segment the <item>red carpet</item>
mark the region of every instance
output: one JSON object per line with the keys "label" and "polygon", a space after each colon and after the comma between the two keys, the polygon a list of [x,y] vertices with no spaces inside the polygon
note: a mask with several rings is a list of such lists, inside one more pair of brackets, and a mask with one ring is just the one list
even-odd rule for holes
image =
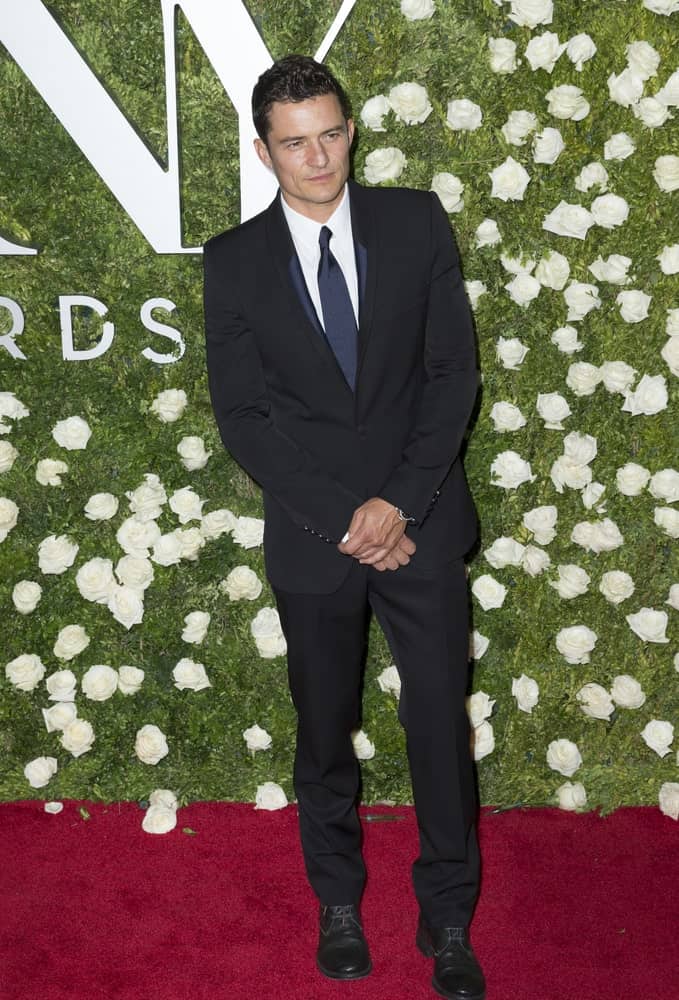
{"label": "red carpet", "polygon": [[[362,909],[375,969],[367,979],[353,983],[326,982],[315,970],[316,903],[304,880],[294,807],[275,813],[256,812],[250,805],[199,803],[180,810],[177,830],[158,837],[141,831],[142,812],[135,804],[87,805],[89,820],[81,818],[78,803],[68,802],[60,815],[48,816],[37,801],[0,805],[0,995],[3,1000],[256,1000],[263,998],[314,1000],[424,1000],[435,996],[429,985],[431,964],[414,949],[416,910],[409,883],[409,866],[417,845],[414,818],[411,808],[362,810],[402,817],[395,821],[365,822],[365,856],[371,874]],[[480,835],[484,866],[481,898],[472,927],[472,940],[488,980],[488,1000],[679,1000],[677,937],[679,926],[679,826],[654,808],[626,808],[603,819],[592,813],[577,816],[550,809],[481,812]]]}

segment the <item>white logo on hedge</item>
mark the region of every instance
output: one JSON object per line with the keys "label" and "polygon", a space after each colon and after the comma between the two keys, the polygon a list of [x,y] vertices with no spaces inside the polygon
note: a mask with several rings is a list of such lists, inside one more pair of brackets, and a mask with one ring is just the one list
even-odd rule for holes
{"label": "white logo on hedge", "polygon": [[[168,168],[164,170],[40,0],[0,4],[0,40],[157,253],[199,252],[201,248],[187,248],[182,245],[180,200],[174,23],[176,9],[180,7],[239,115],[241,218],[246,219],[260,211],[273,196],[275,182],[254,154],[250,105],[251,91],[258,76],[271,64],[272,58],[241,0],[161,0],[164,36],[168,150]],[[323,60],[354,6],[355,0],[344,0],[314,58]],[[38,251],[0,239],[0,254],[34,254]]]}

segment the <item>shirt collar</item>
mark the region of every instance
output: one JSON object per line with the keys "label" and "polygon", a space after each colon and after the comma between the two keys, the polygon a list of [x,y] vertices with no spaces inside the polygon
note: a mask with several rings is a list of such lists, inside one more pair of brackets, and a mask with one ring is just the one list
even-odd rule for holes
{"label": "shirt collar", "polygon": [[281,192],[281,205],[293,239],[307,245],[318,245],[320,231],[323,225],[328,226],[334,234],[350,225],[350,205],[348,184],[345,184],[343,198],[328,220],[324,223],[320,223],[298,212],[289,205]]}

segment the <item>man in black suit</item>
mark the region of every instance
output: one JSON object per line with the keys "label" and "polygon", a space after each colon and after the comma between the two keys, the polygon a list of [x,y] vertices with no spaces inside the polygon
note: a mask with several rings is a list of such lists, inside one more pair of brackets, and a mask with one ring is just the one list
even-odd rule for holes
{"label": "man in black suit", "polygon": [[483,1000],[485,980],[469,943],[468,928],[478,891],[479,869],[475,793],[465,701],[469,645],[468,600],[464,556],[476,539],[476,516],[458,453],[478,388],[473,328],[449,223],[435,194],[403,189],[365,189],[347,178],[354,130],[345,93],[327,68],[306,57],[288,56],[262,74],[252,94],[258,156],[280,182],[277,198],[259,215],[205,245],[205,312],[209,386],[223,445],[263,488],[265,514],[264,557],[288,646],[288,679],[298,718],[294,781],[306,871],[321,904],[317,966],[328,978],[353,979],[369,974],[371,963],[358,909],[365,878],[356,800],[360,775],[350,736],[360,723],[360,678],[371,607],[387,638],[403,684],[398,715],[404,726],[421,844],[412,877],[420,908],[416,945],[435,960],[433,986],[450,1000]]}

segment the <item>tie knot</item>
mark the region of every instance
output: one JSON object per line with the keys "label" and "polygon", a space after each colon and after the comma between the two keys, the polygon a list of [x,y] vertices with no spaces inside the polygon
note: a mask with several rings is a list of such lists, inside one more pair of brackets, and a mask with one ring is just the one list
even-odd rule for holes
{"label": "tie knot", "polygon": [[329,243],[332,236],[332,232],[328,227],[324,225],[320,230],[319,239],[319,243],[321,251],[329,250]]}

